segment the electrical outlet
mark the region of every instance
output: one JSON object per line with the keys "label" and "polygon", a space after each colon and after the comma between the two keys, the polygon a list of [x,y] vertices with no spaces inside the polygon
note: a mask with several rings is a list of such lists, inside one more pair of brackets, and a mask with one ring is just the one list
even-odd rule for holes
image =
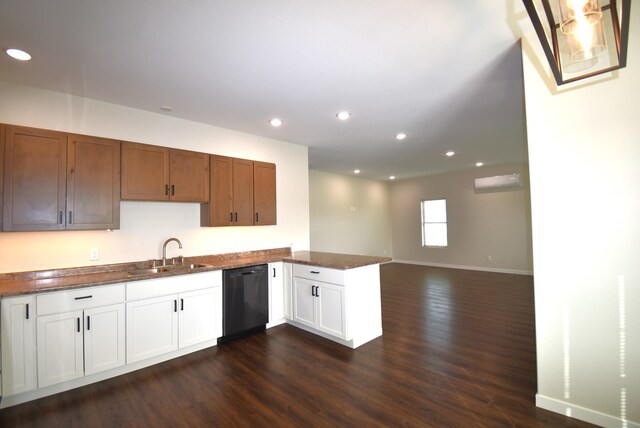
{"label": "electrical outlet", "polygon": [[492,261],[492,257],[491,255],[487,255],[486,257],[487,261],[491,263]]}
{"label": "electrical outlet", "polygon": [[99,248],[91,248],[90,253],[90,261],[95,261],[99,260],[100,255],[99,254]]}

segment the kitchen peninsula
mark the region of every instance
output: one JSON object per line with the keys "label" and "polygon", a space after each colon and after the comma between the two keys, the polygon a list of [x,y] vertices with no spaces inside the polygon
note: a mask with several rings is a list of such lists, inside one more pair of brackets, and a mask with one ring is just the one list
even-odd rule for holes
{"label": "kitchen peninsula", "polygon": [[150,261],[26,272],[0,274],[2,361],[2,408],[96,382],[216,345],[221,334],[222,312],[222,269],[268,264],[270,273],[269,286],[270,314],[268,328],[285,322],[352,348],[359,346],[382,335],[379,264],[390,261],[386,258],[303,251],[292,253],[289,247],[267,250],[189,257],[176,266],[154,272],[149,269]]}

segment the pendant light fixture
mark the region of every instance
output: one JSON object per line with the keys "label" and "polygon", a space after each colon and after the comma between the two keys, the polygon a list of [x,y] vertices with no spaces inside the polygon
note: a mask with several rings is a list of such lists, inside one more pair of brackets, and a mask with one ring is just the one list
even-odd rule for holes
{"label": "pendant light fixture", "polygon": [[629,26],[630,0],[522,0],[539,38],[557,84],[561,85],[623,68],[626,66]]}

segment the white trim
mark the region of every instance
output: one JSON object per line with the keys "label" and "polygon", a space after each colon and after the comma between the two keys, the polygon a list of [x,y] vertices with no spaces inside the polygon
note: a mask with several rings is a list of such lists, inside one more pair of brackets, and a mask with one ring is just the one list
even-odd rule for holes
{"label": "white trim", "polygon": [[640,423],[622,419],[618,417],[602,413],[597,411],[572,404],[538,394],[536,394],[536,406],[547,410],[591,423],[599,426],[615,428],[625,427],[632,428],[640,428]]}
{"label": "white trim", "polygon": [[511,269],[495,268],[472,266],[446,264],[427,262],[407,260],[395,259],[394,257],[393,262],[398,263],[421,265],[427,266],[448,268],[468,270],[484,271],[489,272],[503,273],[525,275],[533,275],[533,271],[515,270]]}

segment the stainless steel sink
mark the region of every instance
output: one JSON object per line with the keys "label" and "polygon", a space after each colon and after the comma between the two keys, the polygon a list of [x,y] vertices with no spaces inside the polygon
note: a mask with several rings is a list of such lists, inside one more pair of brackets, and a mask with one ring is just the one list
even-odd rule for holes
{"label": "stainless steel sink", "polygon": [[132,276],[151,275],[168,272],[183,271],[187,271],[199,268],[211,267],[209,265],[203,264],[189,264],[187,265],[170,265],[152,268],[144,268],[132,270],[127,272],[128,275]]}

